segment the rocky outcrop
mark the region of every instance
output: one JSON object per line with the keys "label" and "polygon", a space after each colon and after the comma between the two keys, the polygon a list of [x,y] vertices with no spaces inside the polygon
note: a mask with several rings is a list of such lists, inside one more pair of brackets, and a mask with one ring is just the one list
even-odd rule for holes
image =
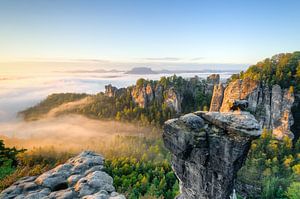
{"label": "rocky outcrop", "polygon": [[206,86],[205,93],[211,95],[213,94],[214,86],[219,84],[220,82],[220,75],[218,74],[212,74],[208,76],[206,80]]}
{"label": "rocky outcrop", "polygon": [[110,84],[108,85],[106,85],[105,88],[105,95],[109,97],[115,97],[116,93],[118,89],[118,88],[113,86]]}
{"label": "rocky outcrop", "polygon": [[120,88],[120,89],[111,85],[111,84],[107,85],[105,87],[105,95],[109,97],[116,97],[120,96],[125,93],[126,93],[126,89],[124,88]]}
{"label": "rocky outcrop", "polygon": [[181,108],[182,98],[180,94],[173,88],[171,88],[166,91],[166,95],[165,102],[169,108],[173,108],[177,113],[180,113],[181,112]]}
{"label": "rocky outcrop", "polygon": [[213,94],[210,107],[210,111],[219,111],[222,105],[224,93],[224,89],[225,89],[223,84],[218,84],[214,86]]}
{"label": "rocky outcrop", "polygon": [[[201,79],[196,76],[194,78],[186,79],[179,77],[174,76],[169,78],[163,78],[159,81],[155,81],[142,79],[137,80],[137,84],[126,88],[119,89],[110,85],[105,86],[105,95],[109,97],[118,97],[125,93],[127,98],[130,94],[130,96],[135,105],[142,108],[146,108],[154,104],[159,105],[157,106],[165,105],[169,108],[177,113],[181,113],[182,110],[186,110],[184,106],[193,106],[196,102],[196,98],[200,93],[208,96],[212,95],[214,84],[218,83],[220,79],[219,75],[212,75],[206,79],[208,80]],[[210,97],[207,97],[207,100],[210,100]],[[191,105],[191,103],[195,103]]]}
{"label": "rocky outcrop", "polygon": [[125,199],[125,197],[115,192],[115,190],[112,177],[103,171],[104,158],[102,156],[92,152],[86,151],[69,160],[64,164],[60,165],[49,171],[39,176],[26,177],[21,179],[5,190],[0,195],[1,199],[19,198],[30,199],[53,199],[59,198],[70,199],[82,198],[85,199]]}
{"label": "rocky outcrop", "polygon": [[247,80],[237,80],[232,82],[228,85],[224,91],[224,93],[222,105],[220,109],[220,112],[225,112],[230,111],[230,109],[235,100],[244,100],[244,99],[248,100],[250,109],[255,109],[257,105],[258,93],[258,89],[259,85],[256,81],[249,79],[245,79]]}
{"label": "rocky outcrop", "polygon": [[238,171],[241,167],[246,158],[252,140],[258,137],[261,133],[261,129],[259,124],[254,117],[248,112],[228,112],[224,113],[216,112],[197,112],[185,115],[177,119],[168,120],[165,124],[164,128],[163,139],[165,145],[170,151],[172,155],[172,166],[180,182],[180,187],[181,195],[177,198],[188,199],[227,199],[233,190],[234,180]]}
{"label": "rocky outcrop", "polygon": [[[239,79],[229,83],[224,90],[222,86],[218,85],[215,86],[213,95],[211,103],[210,111],[230,112],[237,101],[246,100],[248,105],[247,110],[254,114],[254,115],[260,124],[263,128],[272,129],[275,136],[280,139],[284,136],[288,136],[293,138],[293,134],[291,133],[290,128],[293,124],[293,117],[291,113],[291,109],[293,105],[294,101],[294,96],[293,92],[288,89],[283,89],[278,85],[274,85],[270,88],[262,83],[255,81],[249,78],[242,80]],[[219,105],[222,100],[221,106]]]}
{"label": "rocky outcrop", "polygon": [[212,74],[208,76],[207,79],[207,84],[210,84],[215,85],[220,83],[220,75],[218,74]]}

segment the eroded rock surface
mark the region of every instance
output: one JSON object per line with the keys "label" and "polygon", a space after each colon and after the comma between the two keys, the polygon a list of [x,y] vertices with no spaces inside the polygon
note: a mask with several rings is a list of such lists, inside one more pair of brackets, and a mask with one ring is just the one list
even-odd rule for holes
{"label": "eroded rock surface", "polygon": [[[210,82],[212,83],[206,83],[205,80],[201,80],[197,77],[192,78],[183,85],[172,85],[172,83],[168,83],[171,85],[165,86],[157,82],[143,83],[138,84],[125,88],[121,88],[119,89],[111,85],[106,85],[104,94],[109,97],[118,97],[123,96],[130,97],[136,105],[142,108],[146,108],[154,104],[164,104],[169,108],[177,113],[181,113],[185,100],[190,100],[190,98],[196,98],[196,94],[195,90],[202,88],[203,89],[199,91],[211,96],[213,90],[214,82],[219,82],[219,76],[215,75],[217,79],[211,79]],[[210,89],[207,88],[210,87]]]}
{"label": "eroded rock surface", "polygon": [[85,151],[75,157],[70,159],[64,164],[60,165],[49,171],[39,176],[27,177],[21,179],[5,190],[0,195],[0,199],[8,199],[12,198],[23,199],[50,199],[54,198],[67,199],[79,198],[88,199],[126,199],[123,195],[116,193],[113,184],[113,178],[103,171],[104,158],[100,155],[89,151]]}
{"label": "eroded rock surface", "polygon": [[172,155],[172,166],[180,182],[181,195],[177,198],[188,199],[227,199],[233,190],[234,180],[238,171],[241,167],[246,158],[252,140],[258,137],[261,133],[261,129],[259,124],[254,117],[248,112],[229,112],[225,113],[215,112],[198,112],[185,115],[177,119],[173,119],[169,120],[165,123],[163,137],[165,145],[170,151]]}
{"label": "eroded rock surface", "polygon": [[225,89],[223,84],[221,83],[214,86],[214,88],[212,98],[211,100],[210,111],[219,111],[222,105],[224,93],[224,89]]}
{"label": "eroded rock surface", "polygon": [[270,89],[270,87],[259,82],[246,78],[248,79],[241,80],[239,79],[229,83],[224,90],[221,85],[215,85],[214,91],[211,103],[210,111],[230,112],[237,102],[239,103],[239,109],[245,110],[246,108],[242,108],[242,104],[240,102],[246,103],[247,100],[247,111],[250,111],[255,117],[263,128],[272,129],[274,134],[278,139],[282,139],[284,135],[293,138],[293,134],[290,129],[294,122],[291,110],[295,100],[293,92],[289,89],[283,89],[278,85],[273,85]]}
{"label": "eroded rock surface", "polygon": [[220,75],[218,74],[212,74],[208,76],[206,80],[206,86],[205,93],[211,95],[213,94],[214,86],[219,84],[220,82]]}

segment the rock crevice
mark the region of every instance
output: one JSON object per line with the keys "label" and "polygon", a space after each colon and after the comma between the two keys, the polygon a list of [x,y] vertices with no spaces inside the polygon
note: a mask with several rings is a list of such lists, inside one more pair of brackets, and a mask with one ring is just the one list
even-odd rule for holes
{"label": "rock crevice", "polygon": [[227,199],[232,192],[235,178],[238,171],[244,162],[253,139],[257,138],[261,133],[261,128],[254,116],[247,112],[230,112],[226,113],[214,112],[198,112],[185,115],[179,118],[170,120],[165,123],[163,137],[165,145],[170,151],[172,155],[172,166],[180,182],[181,195],[177,198],[188,199],[196,199],[200,198],[207,199]]}
{"label": "rock crevice", "polygon": [[247,101],[247,111],[251,112],[256,118],[259,122],[262,128],[272,129],[274,134],[278,139],[282,139],[284,136],[288,136],[292,139],[294,136],[290,129],[294,122],[294,121],[291,109],[292,109],[295,99],[292,89],[283,89],[278,85],[274,85],[270,87],[260,82],[255,81],[249,78],[247,78],[242,80],[240,79],[230,82],[227,86],[223,85],[215,85],[214,91],[210,107],[210,111],[230,112],[235,102],[240,101]]}
{"label": "rock crevice", "polygon": [[115,190],[112,177],[103,171],[104,158],[100,155],[89,151],[85,151],[75,157],[70,159],[65,163],[58,166],[53,169],[38,176],[26,177],[21,179],[5,190],[0,195],[0,199],[9,199],[13,198],[20,199],[54,199],[58,198],[63,199],[74,199],[78,198],[89,199],[126,199],[123,195],[118,194]]}

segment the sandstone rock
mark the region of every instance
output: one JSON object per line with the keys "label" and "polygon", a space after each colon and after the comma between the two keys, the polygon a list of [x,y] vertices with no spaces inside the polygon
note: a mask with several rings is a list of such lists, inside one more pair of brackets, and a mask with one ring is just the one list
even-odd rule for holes
{"label": "sandstone rock", "polygon": [[221,83],[220,82],[220,75],[218,74],[212,74],[208,76],[207,79],[207,83],[209,84],[213,84],[213,85]]}
{"label": "sandstone rock", "polygon": [[126,89],[124,88],[122,88],[118,89],[118,88],[113,86],[110,84],[108,85],[106,85],[105,88],[105,95],[109,97],[116,97],[121,96],[121,95],[126,93]]}
{"label": "sandstone rock", "polygon": [[[259,122],[262,128],[273,129],[273,133],[278,139],[282,139],[284,136],[288,136],[293,139],[293,134],[290,129],[294,122],[292,113],[291,112],[295,98],[293,93],[292,93],[287,89],[281,89],[280,85],[275,85],[271,88],[259,82],[247,78],[243,80],[239,80],[239,79],[229,83],[224,91],[220,84],[215,86],[213,95],[211,103],[210,111],[229,112],[237,108],[245,111],[244,106],[247,100],[248,104],[247,110],[251,111]],[[241,106],[236,108],[236,105]],[[221,99],[223,101],[220,103]],[[244,105],[241,104],[242,101]]]}
{"label": "sandstone rock", "polygon": [[211,100],[210,111],[219,111],[222,105],[224,94],[224,85],[222,84],[216,84],[218,85],[214,85],[213,95]]}
{"label": "sandstone rock", "polygon": [[116,88],[118,87],[115,87],[110,84],[108,85],[106,85],[105,88],[105,95],[109,97],[114,97],[118,89]]}
{"label": "sandstone rock", "polygon": [[98,191],[99,190],[104,190],[110,193],[114,191],[116,191],[115,190],[112,184],[113,184],[113,179],[109,175],[104,172],[100,171],[96,171],[94,172],[89,174],[85,177],[80,179],[76,184],[74,187],[76,192],[78,192],[81,197],[83,196],[92,194]]}
{"label": "sandstone rock", "polygon": [[154,91],[155,99],[156,101],[160,103],[164,102],[163,101],[163,87],[162,86],[158,84],[158,86],[157,84]]}
{"label": "sandstone rock", "polygon": [[152,102],[154,98],[154,94],[151,84],[147,84],[146,89],[146,93],[148,102]]}
{"label": "sandstone rock", "polygon": [[1,199],[16,198],[41,199],[39,198],[56,199],[90,198],[117,198],[122,199],[126,197],[115,192],[115,188],[113,186],[113,179],[106,173],[102,171],[104,162],[104,158],[100,155],[89,151],[85,151],[77,156],[70,159],[64,164],[62,164],[47,172],[37,177],[25,177],[16,182],[10,187],[1,192],[0,197]]}
{"label": "sandstone rock", "polygon": [[145,108],[149,103],[153,101],[154,97],[154,93],[151,85],[149,84],[146,85],[148,86],[141,86],[143,87],[135,86],[133,88],[131,94],[134,101],[140,107]]}
{"label": "sandstone rock", "polygon": [[260,126],[253,116],[247,112],[230,112],[226,113],[214,112],[197,112],[194,114],[188,114],[177,119],[173,119],[166,122],[164,127],[163,140],[167,149],[169,149],[172,155],[172,166],[180,182],[181,195],[177,198],[188,199],[227,199],[232,192],[233,188],[233,182],[239,169],[242,165],[247,155],[252,140],[258,137],[261,132]]}
{"label": "sandstone rock", "polygon": [[259,124],[253,115],[248,112],[228,112],[224,113],[216,112],[196,112],[195,114],[199,115],[210,123],[222,129],[231,133],[235,133],[238,134],[242,133],[245,136],[256,136],[258,137],[261,133],[261,128]]}
{"label": "sandstone rock", "polygon": [[206,86],[205,93],[211,95],[213,93],[214,87],[214,86],[219,84],[220,82],[220,75],[218,74],[212,74],[208,76],[206,80]]}
{"label": "sandstone rock", "polygon": [[275,85],[272,89],[272,103],[271,110],[272,114],[271,121],[273,132],[273,133],[277,138],[282,139],[284,135],[285,136],[289,136],[290,138],[294,138],[294,136],[290,129],[294,122],[294,121],[291,109],[293,105],[295,98],[294,99],[294,94],[292,93],[288,90],[281,91],[280,87]]}
{"label": "sandstone rock", "polygon": [[166,97],[165,102],[169,107],[174,109],[177,113],[180,113],[181,111],[181,106],[182,98],[180,94],[172,87],[173,88],[169,88],[166,92]]}

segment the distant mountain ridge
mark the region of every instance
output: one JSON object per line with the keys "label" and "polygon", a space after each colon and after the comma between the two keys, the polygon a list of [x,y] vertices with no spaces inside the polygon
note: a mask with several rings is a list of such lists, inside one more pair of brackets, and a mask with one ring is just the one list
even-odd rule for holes
{"label": "distant mountain ridge", "polygon": [[195,70],[167,70],[169,69],[154,70],[150,67],[133,67],[132,69],[125,71],[127,70],[119,70],[115,69],[107,70],[103,69],[89,70],[82,70],[62,71],[56,71],[54,72],[59,72],[78,73],[115,73],[134,74],[138,75],[160,74],[172,74],[191,73],[227,73],[225,72],[232,73],[238,73],[242,70],[213,70],[209,69]]}
{"label": "distant mountain ridge", "polygon": [[158,72],[152,70],[151,68],[147,67],[137,67],[133,68],[130,70],[124,73],[127,74],[158,74]]}

